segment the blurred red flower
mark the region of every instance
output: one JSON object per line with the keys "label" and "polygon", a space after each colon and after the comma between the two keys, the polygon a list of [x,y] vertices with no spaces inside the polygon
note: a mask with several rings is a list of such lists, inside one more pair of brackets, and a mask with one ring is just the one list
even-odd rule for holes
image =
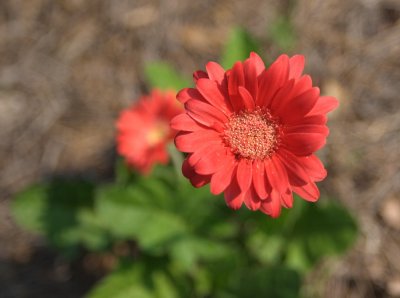
{"label": "blurred red flower", "polygon": [[245,62],[236,62],[231,70],[225,71],[218,63],[210,62],[206,65],[207,72],[199,71],[194,73],[195,88],[185,88],[178,93],[177,98],[185,105],[185,112],[175,117],[171,122],[171,127],[179,131],[175,139],[176,146],[180,151],[189,153],[183,164],[182,171],[195,187],[200,187],[210,182],[212,194],[224,193],[225,201],[230,208],[239,209],[243,203],[251,210],[259,210],[273,217],[279,216],[282,206],[290,209],[293,205],[293,191],[308,201],[318,201],[319,191],[315,183],[324,179],[327,173],[323,165],[313,153],[324,146],[328,133],[326,113],[336,108],[339,102],[333,97],[320,96],[319,88],[313,87],[310,76],[302,74],[305,60],[303,56],[297,55],[290,58],[286,55],[281,55],[267,70],[259,55],[252,53]]}
{"label": "blurred red flower", "polygon": [[150,95],[142,97],[129,108],[123,111],[120,115],[116,123],[117,131],[117,150],[120,155],[124,156],[128,164],[144,174],[148,173],[155,163],[166,164],[169,160],[166,144],[173,139],[176,133],[169,125],[171,119],[182,111],[180,103],[176,101],[176,95],[173,91],[162,92],[158,90],[153,90]]}

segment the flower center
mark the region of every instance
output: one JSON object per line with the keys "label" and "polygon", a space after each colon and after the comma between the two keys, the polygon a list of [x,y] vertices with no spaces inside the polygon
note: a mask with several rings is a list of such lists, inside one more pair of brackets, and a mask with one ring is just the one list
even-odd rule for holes
{"label": "flower center", "polygon": [[147,141],[149,146],[152,146],[157,144],[161,142],[165,138],[168,133],[168,129],[169,127],[163,122],[158,122],[148,131],[147,136]]}
{"label": "flower center", "polygon": [[263,111],[259,108],[254,111],[242,111],[231,116],[230,120],[225,129],[223,138],[234,154],[240,157],[254,160],[257,159],[262,160],[271,156],[271,155],[276,149],[279,139],[279,126],[276,120],[274,120],[268,111]]}

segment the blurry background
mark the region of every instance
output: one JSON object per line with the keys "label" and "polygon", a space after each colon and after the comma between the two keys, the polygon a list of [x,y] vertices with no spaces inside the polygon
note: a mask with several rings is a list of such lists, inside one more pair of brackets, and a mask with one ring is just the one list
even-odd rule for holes
{"label": "blurry background", "polygon": [[[11,219],[9,205],[14,193],[43,178],[56,175],[83,175],[100,180],[109,178],[113,158],[114,122],[120,110],[146,91],[143,73],[144,63],[156,60],[166,60],[187,76],[210,60],[217,61],[231,29],[238,25],[245,28],[261,43],[261,54],[272,62],[285,47],[291,53],[303,53],[307,59],[306,71],[312,74],[316,85],[320,86],[323,94],[335,95],[340,101],[340,108],[330,115],[331,134],[328,140],[329,156],[321,152],[330,174],[321,187],[349,207],[359,223],[361,236],[353,249],[338,262],[322,263],[308,279],[317,294],[324,297],[400,297],[400,36],[400,2],[396,0],[268,0],[196,1],[174,0],[163,1],[95,0],[1,0],[0,5],[0,288],[0,297],[78,297],[87,291],[102,274],[88,256],[72,263],[67,262],[55,252],[47,249],[42,240],[21,230]],[[318,282],[327,267],[333,272],[325,282]],[[273,37],[282,33],[286,36],[278,45]]]}

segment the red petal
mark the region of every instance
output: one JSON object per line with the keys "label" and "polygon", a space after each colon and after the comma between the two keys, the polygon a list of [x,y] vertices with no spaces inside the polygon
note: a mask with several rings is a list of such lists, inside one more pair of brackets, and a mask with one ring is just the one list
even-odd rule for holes
{"label": "red petal", "polygon": [[290,80],[278,91],[272,99],[271,102],[270,107],[274,114],[279,114],[279,112],[288,100],[290,100],[292,97],[293,92],[292,91],[294,87],[295,82],[294,80]]}
{"label": "red petal", "polygon": [[195,167],[196,163],[203,157],[214,150],[218,150],[222,147],[223,147],[222,143],[211,143],[211,144],[202,142],[204,143],[196,149],[196,151],[191,154],[190,155],[187,159],[189,164],[193,167]]}
{"label": "red petal", "polygon": [[270,198],[271,199],[262,201],[260,209],[261,211],[274,218],[278,217],[280,215],[281,209],[280,197],[279,193],[275,190],[273,189],[270,196]]}
{"label": "red petal", "polygon": [[296,155],[299,156],[306,156],[310,155],[324,146],[326,142],[326,138],[324,135],[317,133],[293,133],[285,135],[282,139],[282,146],[288,149]]}
{"label": "red petal", "polygon": [[214,148],[209,148],[209,149],[208,153],[207,153],[201,157],[199,161],[195,164],[194,168],[197,173],[203,175],[209,175],[214,173],[220,168],[221,168],[223,162],[226,158],[226,149],[227,148],[214,146]]}
{"label": "red petal", "polygon": [[193,78],[195,83],[198,79],[204,78],[208,78],[208,74],[205,72],[201,70],[197,71],[196,70],[193,74]]}
{"label": "red petal", "polygon": [[310,182],[310,183],[303,186],[298,187],[296,186],[292,186],[292,190],[305,200],[307,201],[314,202],[318,200],[320,195],[319,189],[318,188],[314,182]]}
{"label": "red petal", "polygon": [[313,125],[307,124],[305,125],[294,125],[288,126],[284,128],[284,133],[290,135],[290,134],[305,133],[317,133],[326,136],[329,134],[329,130],[327,126],[323,125]]}
{"label": "red petal", "polygon": [[276,115],[281,117],[283,122],[287,124],[295,123],[301,119],[312,109],[316,102],[318,98],[319,94],[319,88],[315,87],[299,95],[287,102],[285,106],[280,109],[279,113],[276,111]]}
{"label": "red petal", "polygon": [[291,190],[289,189],[287,189],[286,192],[282,193],[281,196],[281,204],[286,208],[292,208],[293,206],[293,195]]}
{"label": "red petal", "polygon": [[300,77],[303,71],[305,63],[305,57],[302,55],[296,55],[292,57],[291,57],[289,61],[290,68],[289,69],[289,79],[293,78],[297,78]]}
{"label": "red petal", "polygon": [[326,114],[327,113],[337,108],[339,104],[338,100],[336,98],[329,96],[320,96],[315,105],[308,115]]}
{"label": "red petal", "polygon": [[177,95],[176,98],[182,103],[186,103],[188,100],[193,99],[204,101],[204,99],[197,89],[191,88],[185,88],[181,90],[180,90]]}
{"label": "red petal", "polygon": [[197,131],[188,133],[188,132],[179,132],[175,138],[175,144],[178,149],[183,152],[195,152],[198,148],[204,144],[205,139],[209,144],[214,143],[216,144],[221,143],[221,139],[219,135],[215,131],[207,129]]}
{"label": "red petal", "polygon": [[278,157],[275,155],[270,159],[265,161],[265,169],[267,176],[269,182],[273,191],[274,189],[280,194],[281,194],[285,192],[289,185],[288,176],[285,168],[282,164]]}
{"label": "red petal", "polygon": [[225,99],[218,86],[216,82],[208,79],[199,79],[197,82],[196,86],[198,90],[204,97],[206,101],[216,108],[220,110],[226,115],[228,115],[228,116],[232,114],[232,109],[229,102]]}
{"label": "red petal", "polygon": [[171,120],[170,125],[172,129],[179,131],[179,130],[184,131],[196,131],[202,129],[206,129],[204,128],[206,127],[202,126],[185,113],[183,113],[176,116]]}
{"label": "red petal", "polygon": [[287,55],[281,55],[271,66],[271,67],[262,73],[259,77],[259,81],[258,92],[256,101],[256,105],[264,107],[265,106],[269,106],[274,95],[283,85],[288,79],[289,67],[289,59]]}
{"label": "red petal", "polygon": [[199,175],[193,171],[193,169],[187,162],[187,160],[185,160],[182,165],[182,172],[185,177],[188,178],[193,186],[198,188],[205,185],[210,182],[210,176],[205,176]]}
{"label": "red petal", "polygon": [[255,104],[254,100],[251,95],[248,91],[248,90],[241,86],[239,86],[239,93],[242,99],[245,109],[250,110],[250,111],[254,110],[255,106]]}
{"label": "red petal", "polygon": [[289,182],[292,185],[301,186],[306,184],[310,182],[310,178],[308,174],[299,162],[298,157],[293,154],[285,149],[281,148],[278,152],[277,155],[286,168],[288,174]]}
{"label": "red petal", "polygon": [[233,179],[234,179],[233,174],[235,171],[236,162],[235,162],[234,158],[231,158],[227,157],[223,162],[220,169],[212,175],[211,179],[210,188],[211,192],[216,195],[220,194],[222,192],[226,189]]}
{"label": "red petal", "polygon": [[258,195],[261,199],[265,199],[268,195],[270,192],[269,185],[266,180],[265,173],[264,163],[256,159],[253,163],[253,168],[252,173],[253,179],[252,177],[254,187]]}
{"label": "red petal", "polygon": [[235,210],[239,209],[242,206],[244,198],[244,194],[241,191],[235,179],[233,179],[231,183],[227,188],[224,193],[224,197],[227,205],[231,208]]}
{"label": "red petal", "polygon": [[291,123],[291,125],[304,125],[308,124],[319,125],[325,125],[327,121],[327,117],[324,115],[318,114],[320,115],[305,116],[307,117],[302,118],[295,122]]}
{"label": "red petal", "polygon": [[199,123],[214,129],[220,132],[223,130],[223,124],[228,121],[227,117],[218,109],[208,104],[201,101],[191,99],[184,104],[188,114],[195,120]]}
{"label": "red petal", "polygon": [[259,209],[261,205],[261,201],[253,187],[250,187],[248,191],[246,193],[244,197],[244,202],[247,208],[253,211],[255,211]]}
{"label": "red petal", "polygon": [[253,59],[247,58],[243,65],[244,69],[245,85],[247,90],[251,95],[252,98],[256,98],[257,94],[258,87],[257,74],[256,67],[252,60]]}
{"label": "red petal", "polygon": [[249,58],[255,66],[256,70],[256,73],[258,77],[265,69],[265,65],[263,61],[260,57],[259,55],[254,52],[251,52],[250,54],[250,58]]}
{"label": "red petal", "polygon": [[[274,112],[274,114],[280,114],[283,109],[293,101],[293,99],[302,94],[308,90],[312,89],[312,81],[310,76],[304,76],[297,80],[293,79],[289,80],[287,84],[282,87],[281,91],[276,94],[272,101],[271,108]],[[282,89],[284,89],[284,93]]]}
{"label": "red petal", "polygon": [[232,106],[235,111],[239,111],[243,109],[244,107],[241,96],[240,95],[238,89],[239,86],[244,86],[245,84],[244,74],[243,69],[243,64],[240,62],[236,62],[230,72],[228,79],[228,91],[230,99]]}
{"label": "red petal", "polygon": [[300,163],[307,173],[313,180],[314,181],[321,181],[326,177],[327,173],[327,172],[324,167],[324,166],[317,156],[313,155],[312,155],[304,157],[300,157],[296,160]]}
{"label": "red petal", "polygon": [[206,65],[206,69],[210,80],[216,81],[219,84],[221,84],[224,78],[225,72],[224,70],[218,63],[214,62],[208,62]]}
{"label": "red petal", "polygon": [[249,188],[251,184],[252,178],[252,163],[245,159],[241,159],[239,162],[237,169],[237,178],[238,184],[242,192],[246,192]]}

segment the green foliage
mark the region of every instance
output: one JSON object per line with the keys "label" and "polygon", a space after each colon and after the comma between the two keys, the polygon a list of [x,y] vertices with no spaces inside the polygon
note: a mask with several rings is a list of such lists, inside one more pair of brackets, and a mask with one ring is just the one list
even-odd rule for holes
{"label": "green foliage", "polygon": [[233,30],[232,31],[224,48],[222,57],[221,58],[221,62],[222,66],[226,69],[231,68],[236,61],[242,61],[249,57],[250,52],[254,51],[257,52],[258,50],[258,46],[256,42],[252,36],[248,32],[242,28],[238,27]]}
{"label": "green foliage", "polygon": [[157,269],[149,271],[145,263],[137,263],[133,264],[126,264],[108,276],[95,288],[85,297],[90,298],[107,298],[111,297],[116,298],[124,298],[128,297],[143,298],[174,298],[183,297],[178,294],[178,290],[168,275],[161,270],[157,270]]}
{"label": "green foliage", "polygon": [[300,274],[294,270],[282,266],[268,267],[269,268],[257,266],[255,267],[247,268],[239,272],[233,281],[230,291],[232,293],[232,297],[242,298],[253,297],[266,297],[283,298],[292,298],[299,297],[299,295],[301,280]]}
{"label": "green foliage", "polygon": [[177,72],[171,65],[165,62],[154,62],[148,63],[145,67],[145,75],[148,82],[151,87],[160,89],[165,90],[171,89],[172,90],[179,90],[183,88],[191,85],[190,81]]}
{"label": "green foliage", "polygon": [[324,197],[319,204],[310,204],[296,197],[294,209],[284,210],[278,219],[271,219],[260,213],[254,213],[247,210],[232,211],[226,207],[222,197],[213,197],[206,187],[195,190],[186,180],[178,176],[172,167],[155,167],[150,176],[140,176],[129,171],[124,164],[119,163],[116,169],[116,183],[96,186],[81,180],[57,180],[29,188],[15,198],[12,209],[16,219],[21,225],[46,237],[50,243],[70,257],[75,256],[81,246],[93,251],[104,250],[116,242],[133,241],[138,245],[139,259],[124,265],[102,281],[90,294],[89,298],[114,297],[203,297],[211,295],[218,297],[259,297],[268,293],[274,297],[298,297],[302,276],[323,257],[341,254],[355,241],[357,229],[354,221],[346,210],[337,204],[331,203]]}
{"label": "green foliage", "polygon": [[307,271],[323,257],[338,255],[342,253],[353,244],[357,235],[357,228],[354,221],[346,209],[337,204],[322,198],[322,202],[315,204],[306,203],[298,197],[296,197],[296,203],[294,208],[285,213],[275,222],[257,223],[257,226],[250,235],[248,242],[249,248],[260,261],[266,264],[277,264],[281,263],[291,268],[302,271]]}
{"label": "green foliage", "polygon": [[50,243],[56,247],[62,250],[64,254],[71,257],[76,254],[80,244],[86,246],[90,249],[95,250],[101,249],[107,245],[107,239],[101,226],[93,214],[93,197],[94,185],[89,182],[81,180],[56,180],[40,185],[32,186],[18,195],[13,202],[12,210],[17,221],[26,228],[34,232],[45,234]]}

